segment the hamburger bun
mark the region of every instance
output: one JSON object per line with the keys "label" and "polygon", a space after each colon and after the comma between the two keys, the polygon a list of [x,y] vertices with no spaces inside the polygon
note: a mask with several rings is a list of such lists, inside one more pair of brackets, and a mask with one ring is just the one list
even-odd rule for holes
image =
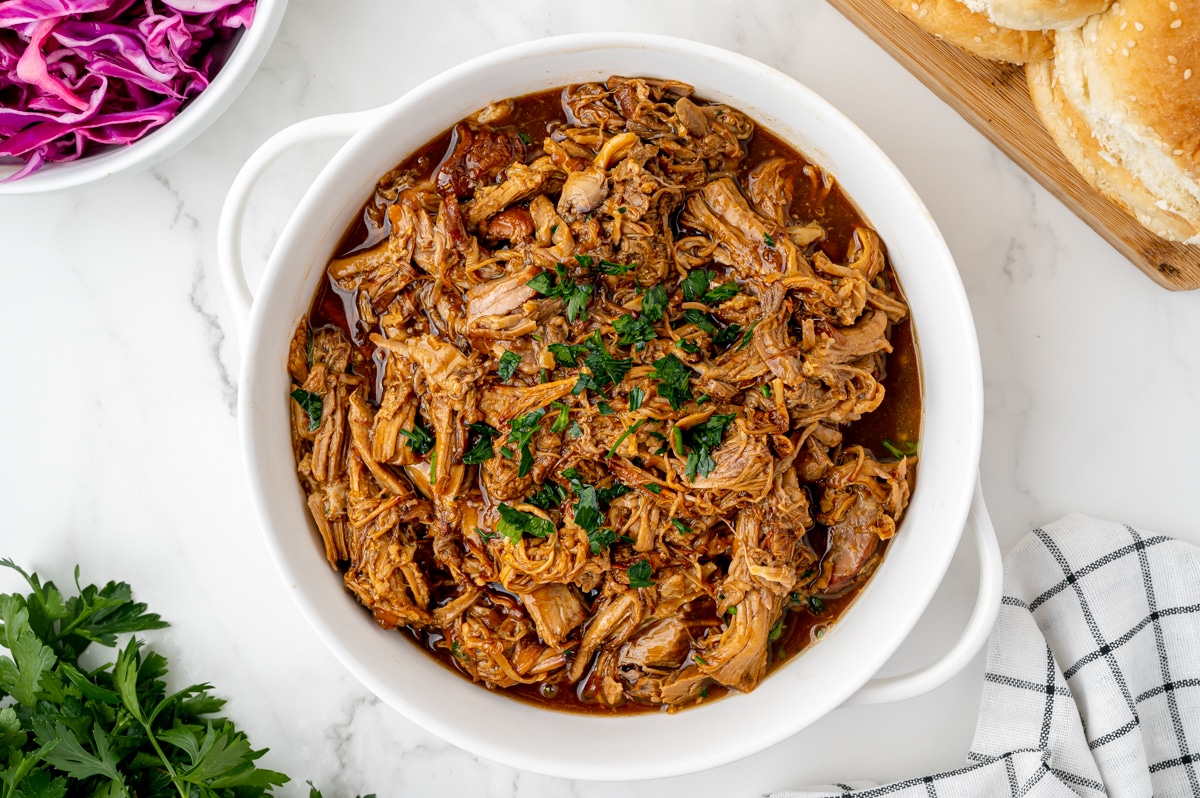
{"label": "hamburger bun", "polygon": [[1150,230],[1170,240],[1200,243],[1200,0],[1122,0],[1074,31],[1057,32],[1054,60],[1028,72],[1031,95],[1047,127],[1069,159],[1096,188],[1125,206]]}
{"label": "hamburger bun", "polygon": [[1088,17],[1105,11],[1111,0],[961,0],[972,10],[985,15],[997,25],[1018,30],[1067,29],[1081,26]]}
{"label": "hamburger bun", "polygon": [[983,13],[973,11],[958,0],[886,0],[892,7],[937,38],[947,41],[974,55],[987,59],[1022,64],[1049,58],[1053,51],[1053,33],[1041,31],[1010,30],[994,23]]}

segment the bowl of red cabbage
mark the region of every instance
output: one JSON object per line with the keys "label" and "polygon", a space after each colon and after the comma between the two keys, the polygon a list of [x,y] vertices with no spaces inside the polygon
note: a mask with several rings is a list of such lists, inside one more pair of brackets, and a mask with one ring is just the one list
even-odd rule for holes
{"label": "bowl of red cabbage", "polygon": [[155,164],[190,142],[232,103],[260,64],[280,24],[287,0],[12,0],[0,4],[0,194],[28,194],[69,189]]}

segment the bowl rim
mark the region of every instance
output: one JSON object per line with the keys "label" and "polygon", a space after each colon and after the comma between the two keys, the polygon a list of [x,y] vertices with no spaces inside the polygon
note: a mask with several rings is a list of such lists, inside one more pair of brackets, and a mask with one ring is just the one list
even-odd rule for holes
{"label": "bowl rim", "polygon": [[85,155],[73,161],[48,163],[25,177],[9,183],[0,182],[0,196],[21,196],[64,191],[99,182],[118,174],[136,172],[156,165],[181,149],[197,137],[222,115],[246,87],[265,57],[279,28],[289,0],[257,0],[254,22],[242,34],[225,62],[206,88],[186,103],[175,117],[136,141],[95,155]]}
{"label": "bowl rim", "polygon": [[[340,149],[310,187],[288,221],[271,256],[247,327],[239,403],[239,428],[252,501],[271,556],[306,618],[336,657],[370,690],[426,730],[472,753],[518,768],[562,777],[607,780],[658,778],[700,771],[748,756],[787,738],[841,704],[883,665],[916,624],[940,583],[963,531],[977,472],[983,425],[983,388],[977,336],[966,295],[950,252],[927,209],[897,167],[865,133],[824,99],[793,78],[745,56],[691,40],[649,34],[591,33],[541,39],[485,54],[435,76],[384,107],[375,118]],[[259,366],[279,370],[283,365],[263,362],[268,310],[291,287],[284,264],[289,244],[307,220],[323,219],[321,197],[348,180],[343,170],[354,171],[352,161],[368,145],[413,110],[438,101],[439,94],[470,77],[506,65],[564,54],[610,50],[651,49],[679,58],[706,60],[746,76],[781,84],[834,121],[864,154],[886,170],[888,180],[905,196],[913,220],[928,237],[946,293],[948,324],[956,325],[962,335],[962,404],[965,421],[954,441],[961,472],[952,476],[953,490],[937,499],[940,514],[951,520],[934,557],[923,563],[927,576],[905,607],[895,608],[894,643],[864,657],[860,672],[825,689],[817,700],[819,711],[803,722],[782,718],[766,731],[758,730],[723,738],[719,750],[706,749],[668,761],[608,762],[556,761],[478,732],[466,732],[456,723],[421,707],[397,685],[381,677],[343,638],[348,633],[323,617],[326,610],[300,588],[282,536],[275,527],[264,472],[270,458],[255,420],[275,398],[259,398]],[[752,700],[753,693],[707,704],[673,716],[663,713],[615,718],[566,714],[584,724],[620,726],[630,720],[661,732],[664,717],[696,717],[728,702]],[[824,643],[791,660],[757,688],[782,677],[796,662],[830,646],[829,635]],[[878,573],[864,589],[855,606],[880,582]],[[904,543],[899,539],[881,568],[886,569]],[[509,705],[529,707],[511,699],[488,696]],[[815,153],[796,145],[808,158]],[[290,340],[291,330],[281,331]]]}

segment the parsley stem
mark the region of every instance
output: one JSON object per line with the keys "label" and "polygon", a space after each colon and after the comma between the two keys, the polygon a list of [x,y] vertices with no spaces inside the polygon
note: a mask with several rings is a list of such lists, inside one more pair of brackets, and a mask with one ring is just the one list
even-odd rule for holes
{"label": "parsley stem", "polygon": [[608,453],[607,457],[612,457],[622,442],[639,428],[643,423],[645,419],[640,419],[630,427],[623,432],[613,444]]}

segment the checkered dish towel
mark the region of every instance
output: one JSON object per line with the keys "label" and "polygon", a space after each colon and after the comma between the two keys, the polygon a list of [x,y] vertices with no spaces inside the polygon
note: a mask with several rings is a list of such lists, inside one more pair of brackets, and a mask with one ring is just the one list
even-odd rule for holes
{"label": "checkered dish towel", "polygon": [[845,784],[815,790],[776,793],[770,798],[816,798],[820,796],[911,798],[1019,797],[1035,798],[1200,796],[1200,548],[1168,537],[1147,535],[1127,526],[1073,515],[1026,536],[1005,561],[1003,606],[989,642],[980,717],[966,768],[882,786],[856,787]]}

